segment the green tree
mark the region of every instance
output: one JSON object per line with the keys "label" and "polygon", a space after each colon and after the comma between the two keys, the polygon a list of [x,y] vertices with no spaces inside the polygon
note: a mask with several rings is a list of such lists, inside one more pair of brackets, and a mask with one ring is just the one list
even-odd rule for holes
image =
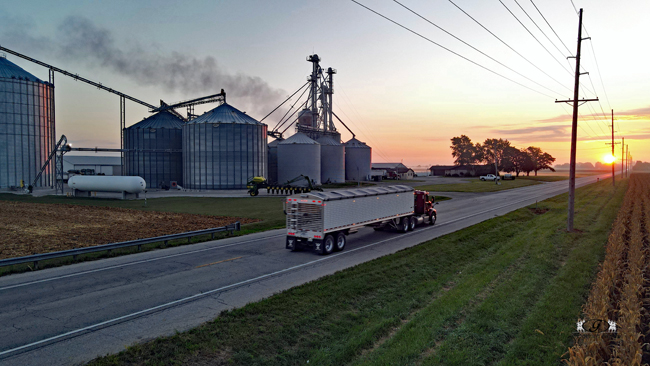
{"label": "green tree", "polygon": [[499,170],[505,170],[505,169],[509,163],[506,159],[506,151],[511,145],[508,140],[498,139],[486,139],[482,145],[483,149],[482,148],[483,154],[482,159],[485,164],[494,164],[495,160],[495,153],[496,157],[497,166]]}
{"label": "green tree", "polygon": [[452,155],[455,159],[454,164],[459,166],[466,165],[474,165],[478,162],[479,152],[469,137],[465,135],[461,135],[460,137],[455,137],[450,140],[452,144],[450,147],[452,150]]}
{"label": "green tree", "polygon": [[556,159],[549,154],[542,151],[541,148],[531,146],[527,148],[528,154],[532,162],[533,167],[532,171],[534,171],[536,177],[539,170],[548,169],[554,172],[556,171],[552,166],[552,164]]}

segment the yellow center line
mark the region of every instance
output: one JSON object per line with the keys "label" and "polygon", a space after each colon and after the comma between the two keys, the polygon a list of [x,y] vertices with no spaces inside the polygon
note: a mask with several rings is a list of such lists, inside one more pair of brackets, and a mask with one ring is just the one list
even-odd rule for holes
{"label": "yellow center line", "polygon": [[196,267],[194,268],[199,268],[216,264],[231,261],[236,260],[244,257],[241,256],[239,257],[237,257],[228,259],[215,262],[202,265]]}

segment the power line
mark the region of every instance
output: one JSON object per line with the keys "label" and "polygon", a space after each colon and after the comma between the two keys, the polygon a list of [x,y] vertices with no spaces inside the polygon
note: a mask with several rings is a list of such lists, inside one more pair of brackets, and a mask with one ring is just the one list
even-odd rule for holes
{"label": "power line", "polygon": [[554,93],[559,94],[545,86],[520,73],[492,57],[468,43],[451,33],[439,26],[423,16],[396,0],[392,0],[396,3],[403,7],[409,11],[445,33],[459,41],[490,59],[495,62],[511,71],[545,89]]}
{"label": "power line", "polygon": [[533,5],[540,15],[542,17],[549,27],[560,41],[565,48],[568,52],[570,55],[571,53],[571,52],[567,46],[562,40],[554,29],[533,1],[534,0],[530,0]]}
{"label": "power line", "polygon": [[[546,34],[539,26],[519,3],[517,0],[514,0],[515,2],[518,6],[537,28],[546,38],[558,51],[561,55],[562,55],[564,59],[566,56]],[[569,56],[571,54],[570,50],[569,52]]]}
{"label": "power line", "polygon": [[546,51],[562,68],[570,74],[572,73],[558,60],[550,52],[533,34],[518,18],[501,0],[498,0],[507,10],[519,23],[530,34]]}
{"label": "power line", "polygon": [[571,90],[569,87],[563,84],[544,71],[525,57],[509,45],[499,37],[487,28],[477,20],[470,15],[451,0],[448,1],[451,3],[462,12],[484,29],[516,54],[538,70],[566,89]]}
{"label": "power line", "polygon": [[487,71],[503,78],[511,82],[537,93],[548,97],[553,99],[553,97],[549,95],[529,87],[492,70],[456,52],[451,50],[428,38],[393,20],[362,4],[355,0],[351,0],[351,1],[364,8],[379,16],[404,29],[416,35],[441,48],[471,63]]}

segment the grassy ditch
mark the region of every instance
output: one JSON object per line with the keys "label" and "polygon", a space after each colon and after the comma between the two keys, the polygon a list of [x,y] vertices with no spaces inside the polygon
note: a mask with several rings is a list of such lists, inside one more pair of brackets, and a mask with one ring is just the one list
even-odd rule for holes
{"label": "grassy ditch", "polygon": [[221,314],[218,318],[192,330],[130,347],[123,352],[94,360],[90,365],[299,365],[422,365],[558,365],[561,356],[571,345],[575,324],[599,263],[604,255],[604,246],[628,184],[623,180],[613,192],[610,184],[605,180],[576,190],[576,232],[566,233],[566,194],[541,202],[538,208],[524,208],[405,250],[354,267],[286,291],[259,302]]}
{"label": "grassy ditch", "polygon": [[511,189],[524,187],[537,184],[543,183],[537,180],[525,179],[505,180],[500,182],[497,186],[493,181],[482,181],[477,178],[467,178],[467,183],[459,183],[437,184],[417,186],[414,189],[418,189],[436,192],[493,192]]}

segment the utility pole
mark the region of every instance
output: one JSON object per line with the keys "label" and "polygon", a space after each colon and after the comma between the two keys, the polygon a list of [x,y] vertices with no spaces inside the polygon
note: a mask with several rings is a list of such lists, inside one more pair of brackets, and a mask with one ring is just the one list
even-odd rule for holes
{"label": "utility pole", "polygon": [[621,168],[621,176],[624,177],[624,173],[625,161],[626,157],[625,156],[625,150],[624,137],[622,137],[622,144],[621,142],[622,148],[622,152],[621,157],[622,161]]}
{"label": "utility pole", "polygon": [[630,147],[629,145],[625,145],[625,151],[626,149],[625,158],[625,178],[627,178],[630,174]]}
{"label": "utility pole", "polygon": [[567,231],[573,231],[575,192],[575,181],[576,159],[577,132],[578,112],[579,102],[585,103],[589,101],[598,101],[598,98],[594,99],[585,99],[579,100],[579,90],[580,66],[581,44],[582,40],[590,39],[590,37],[582,39],[582,19],[583,9],[581,8],[579,12],[579,21],[577,45],[575,73],[574,96],[572,100],[554,101],[557,103],[573,103],[573,109],[572,130],[571,141],[570,169],[569,186],[569,201],[568,208]]}
{"label": "utility pole", "polygon": [[[614,158],[614,150],[615,146],[614,139],[614,121],[613,108],[611,112],[612,114],[612,122],[611,126],[612,132],[611,142],[612,146],[612,158]],[[612,184],[614,188],[615,186],[615,158],[612,162]]]}

